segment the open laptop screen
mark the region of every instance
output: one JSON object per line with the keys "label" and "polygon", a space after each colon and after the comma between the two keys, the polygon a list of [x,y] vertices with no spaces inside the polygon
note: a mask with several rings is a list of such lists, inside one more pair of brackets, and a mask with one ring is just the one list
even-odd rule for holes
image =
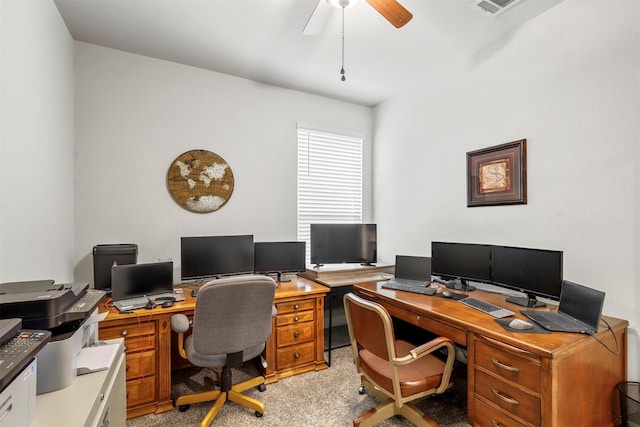
{"label": "open laptop screen", "polygon": [[562,284],[562,288],[558,312],[566,314],[580,321],[593,328],[593,330],[597,331],[605,297],[605,293],[588,287],[564,280]]}
{"label": "open laptop screen", "polygon": [[173,262],[160,262],[156,263],[119,265],[112,267],[112,297],[114,302],[131,298],[164,293],[171,293],[173,290]]}
{"label": "open laptop screen", "polygon": [[395,270],[394,274],[396,278],[403,279],[430,281],[431,277],[431,257],[410,256],[396,255],[395,264]]}

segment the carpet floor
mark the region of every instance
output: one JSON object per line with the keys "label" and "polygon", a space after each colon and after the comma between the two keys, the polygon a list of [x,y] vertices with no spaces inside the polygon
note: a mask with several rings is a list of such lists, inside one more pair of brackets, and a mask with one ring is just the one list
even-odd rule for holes
{"label": "carpet floor", "polygon": [[[213,421],[213,426],[235,426],[278,427],[285,426],[308,427],[351,427],[353,419],[373,407],[379,402],[376,397],[367,393],[361,396],[358,392],[360,381],[356,372],[350,346],[332,350],[332,366],[328,369],[287,378],[267,386],[267,390],[261,393],[254,388],[246,393],[266,404],[266,411],[263,417],[257,418],[252,411],[231,403],[226,403]],[[417,405],[443,427],[467,427],[466,416],[466,365],[460,364],[454,370],[454,387],[443,394],[427,398]],[[185,413],[176,410],[157,415],[149,415],[127,420],[127,427],[170,426],[197,426],[210,407],[212,403],[193,404]],[[172,374],[172,391],[174,398],[182,394],[210,389],[215,382],[215,372],[206,369],[190,368]],[[248,363],[242,368],[233,372],[235,382],[258,374],[252,364]],[[402,417],[394,417],[377,425],[383,427],[394,426],[409,427],[414,425]]]}

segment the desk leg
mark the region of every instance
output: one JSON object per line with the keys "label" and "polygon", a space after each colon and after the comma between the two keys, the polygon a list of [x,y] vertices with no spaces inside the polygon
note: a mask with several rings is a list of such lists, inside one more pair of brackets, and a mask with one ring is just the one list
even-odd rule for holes
{"label": "desk leg", "polygon": [[332,318],[333,320],[332,311],[332,305],[333,305],[332,301],[334,296],[332,291],[331,290],[326,294],[329,301],[329,310],[328,317],[329,315],[328,336],[328,360],[327,364],[330,368],[331,364],[331,360],[332,338]]}

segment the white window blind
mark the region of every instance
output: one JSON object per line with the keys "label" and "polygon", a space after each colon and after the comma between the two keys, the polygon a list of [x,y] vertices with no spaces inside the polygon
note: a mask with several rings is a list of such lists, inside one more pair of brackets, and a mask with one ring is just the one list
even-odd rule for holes
{"label": "white window blind", "polygon": [[343,131],[323,130],[313,126],[298,123],[298,193],[297,197],[298,223],[298,240],[307,242],[307,264],[310,264],[310,223],[362,223],[362,171],[363,135]]}

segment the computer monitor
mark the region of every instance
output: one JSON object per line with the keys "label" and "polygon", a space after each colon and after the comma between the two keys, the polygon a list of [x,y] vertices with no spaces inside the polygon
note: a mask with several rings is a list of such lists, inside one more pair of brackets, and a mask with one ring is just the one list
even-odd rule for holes
{"label": "computer monitor", "polygon": [[230,236],[181,237],[181,276],[182,280],[213,278],[229,275],[250,273],[254,272],[254,248],[253,235],[234,235]]}
{"label": "computer monitor", "polygon": [[305,259],[306,255],[306,243],[294,241],[290,242],[279,241],[275,242],[254,242],[254,272],[261,274],[277,273],[276,282],[290,281],[283,278],[282,273],[293,273],[304,272],[306,269]]}
{"label": "computer monitor", "polygon": [[448,242],[432,242],[431,247],[431,260],[432,274],[444,278],[455,279],[459,279],[462,285],[462,290],[472,290],[476,288],[468,284],[468,281],[491,283],[491,262],[492,246],[484,244],[458,243]]}
{"label": "computer monitor", "polygon": [[493,246],[493,283],[499,286],[519,291],[526,294],[526,297],[509,297],[507,301],[528,307],[544,306],[545,304],[537,300],[537,296],[543,297],[559,301],[562,285],[562,277],[563,255],[562,251],[503,246]]}
{"label": "computer monitor", "polygon": [[165,262],[117,265],[112,267],[112,295],[113,301],[119,301],[123,299],[163,293],[171,293],[173,290],[173,261]]}
{"label": "computer monitor", "polygon": [[377,262],[377,229],[376,224],[310,224],[310,253],[311,263],[317,266],[334,263],[360,263],[364,265],[370,265]]}

